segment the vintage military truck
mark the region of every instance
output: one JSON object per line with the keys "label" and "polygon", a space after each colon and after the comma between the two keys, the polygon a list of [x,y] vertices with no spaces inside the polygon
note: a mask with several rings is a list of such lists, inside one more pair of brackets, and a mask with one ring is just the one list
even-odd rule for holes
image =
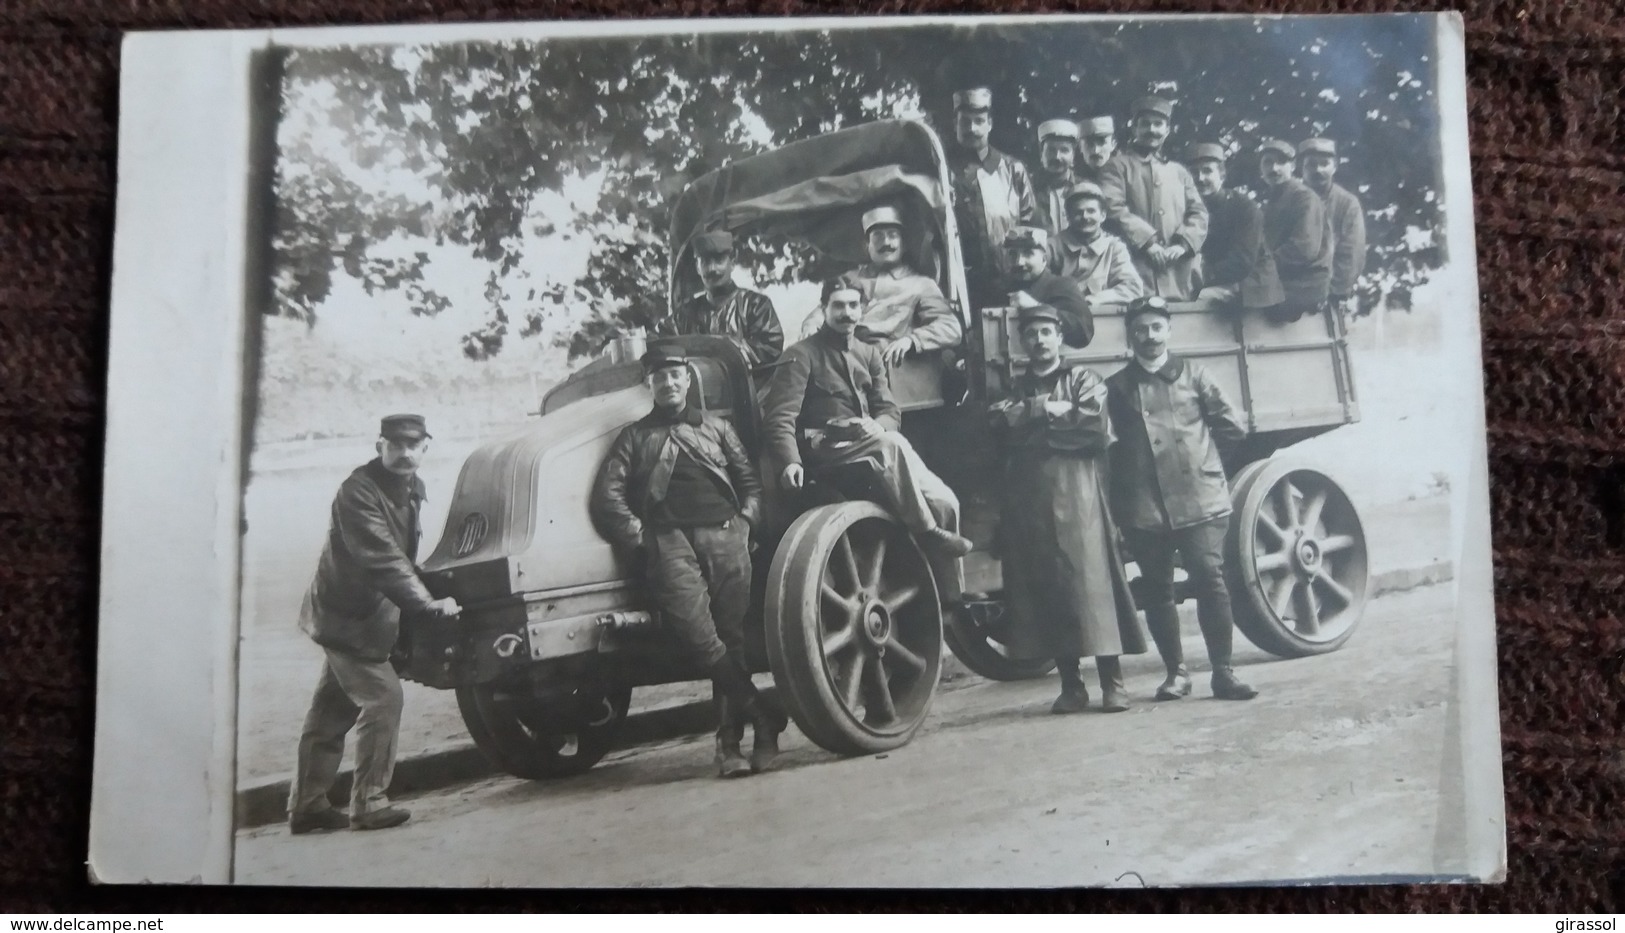
{"label": "vintage military truck", "polygon": [[[745,652],[755,671],[769,671],[800,729],[818,745],[843,755],[892,749],[910,740],[926,718],[937,688],[945,643],[972,670],[997,680],[1043,676],[1053,662],[1013,657],[1005,650],[998,561],[986,550],[998,521],[992,493],[998,470],[984,435],[985,407],[1023,361],[1009,309],[970,306],[943,147],[929,126],[899,119],[862,125],[742,160],[694,181],[674,206],[671,228],[673,299],[696,289],[689,244],[704,230],[801,241],[838,263],[865,259],[858,215],[878,203],[899,204],[910,221],[910,261],[937,280],[967,325],[959,352],[908,360],[892,373],[907,436],[963,499],[963,530],[980,548],[959,561],[932,561],[886,511],[867,499],[862,467],[818,477],[799,493],[780,489],[765,468],[767,517],[757,535],[756,584]],[[635,686],[703,678],[675,649],[641,587],[589,518],[588,497],[598,465],[618,431],[651,406],[638,360],[643,341],[633,333],[545,394],[538,418],[519,433],[479,448],[462,467],[442,539],[423,566],[431,590],[466,607],[459,619],[406,618],[402,641],[408,679],[455,692],[472,738],[499,767],[529,779],[586,771],[612,748]],[[1285,658],[1335,651],[1354,631],[1365,605],[1368,573],[1365,537],[1355,507],[1330,476],[1270,460],[1275,450],[1358,419],[1343,323],[1333,312],[1281,326],[1224,308],[1175,305],[1175,351],[1204,362],[1245,412],[1250,437],[1229,457],[1236,511],[1226,552],[1238,626],[1257,646]],[[759,391],[766,378],[727,336],[681,337],[694,362],[691,403],[731,420],[753,453],[762,449]],[[1096,308],[1096,338],[1068,357],[1108,374],[1130,359],[1121,309]]]}

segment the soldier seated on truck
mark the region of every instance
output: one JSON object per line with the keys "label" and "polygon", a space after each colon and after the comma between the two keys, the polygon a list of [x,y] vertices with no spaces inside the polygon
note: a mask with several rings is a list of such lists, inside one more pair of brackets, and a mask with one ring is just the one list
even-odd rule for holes
{"label": "soldier seated on truck", "polygon": [[870,460],[878,465],[882,502],[920,542],[935,553],[957,557],[969,553],[973,543],[958,534],[959,501],[953,491],[925,465],[907,439],[900,434],[901,414],[891,395],[886,364],[879,349],[853,336],[865,312],[866,294],[859,281],[849,275],[825,282],[821,298],[823,326],[813,335],[788,348],[768,385],[763,409],[763,428],[767,453],[785,487],[799,490],[806,481],[804,463],[816,468]]}
{"label": "soldier seated on truck", "polygon": [[[853,332],[858,339],[879,348],[886,364],[896,366],[907,356],[956,347],[962,341],[963,326],[935,280],[914,270],[904,259],[904,230],[902,214],[895,208],[883,205],[862,215],[862,226],[870,262],[859,266],[848,277],[863,289],[867,302]],[[814,312],[801,329],[803,338],[815,336],[824,326],[823,315]]]}
{"label": "soldier seated on truck", "polygon": [[[777,737],[788,726],[784,710],[754,687],[743,657],[743,620],[749,604],[752,574],[749,546],[751,531],[760,518],[761,484],[749,456],[731,423],[688,405],[691,378],[686,355],[679,345],[657,344],[642,358],[655,399],[650,413],[622,430],[600,468],[591,499],[591,511],[606,536],[641,563],[662,619],[711,678],[719,716],[715,759],[721,778],[769,770],[778,754]],[[745,723],[753,724],[753,750],[748,763],[739,750]]]}

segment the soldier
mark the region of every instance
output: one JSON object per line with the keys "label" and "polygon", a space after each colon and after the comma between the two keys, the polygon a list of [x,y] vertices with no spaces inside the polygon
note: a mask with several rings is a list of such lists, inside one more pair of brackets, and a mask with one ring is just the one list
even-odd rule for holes
{"label": "soldier", "polygon": [[1100,186],[1106,195],[1109,224],[1130,246],[1134,261],[1149,294],[1157,294],[1172,302],[1195,297],[1201,249],[1207,236],[1208,212],[1187,169],[1166,159],[1161,150],[1170,130],[1172,103],[1150,95],[1136,101],[1131,119],[1132,141],[1130,148],[1113,156],[1101,171]]}
{"label": "soldier", "polygon": [[1078,181],[1085,181],[1099,184],[1101,173],[1105,166],[1116,153],[1115,126],[1111,116],[1098,116],[1085,121],[1079,126],[1080,138],[1080,156],[1073,172]]}
{"label": "soldier", "polygon": [[[853,333],[861,340],[876,346],[889,366],[901,363],[908,355],[956,347],[963,337],[963,326],[935,280],[917,273],[904,261],[904,227],[901,213],[895,207],[883,206],[866,212],[861,218],[870,262],[859,267],[851,277],[863,286],[867,300],[864,315]],[[823,326],[822,314],[812,314],[803,325],[802,338],[816,334]]]}
{"label": "soldier", "polygon": [[1156,693],[1157,700],[1179,699],[1191,693],[1190,676],[1183,659],[1179,617],[1172,590],[1175,553],[1197,592],[1198,620],[1212,668],[1211,687],[1216,699],[1249,700],[1258,692],[1237,679],[1231,667],[1233,616],[1223,569],[1223,550],[1230,512],[1230,493],[1218,446],[1240,442],[1246,433],[1216,381],[1199,364],[1170,354],[1168,347],[1171,319],[1166,301],[1153,295],[1131,303],[1126,316],[1133,360],[1107,379],[1109,414],[1119,439],[1112,449],[1110,472],[1112,512],[1141,571],[1147,626],[1166,667],[1167,677]]}
{"label": "soldier", "polygon": [[782,352],[784,340],[779,318],[769,298],[760,292],[738,286],[734,280],[736,257],[733,236],[725,230],[698,235],[693,242],[693,250],[704,289],[692,295],[676,309],[673,315],[662,320],[659,332],[670,335],[705,334],[730,336],[738,341],[753,367],[773,363]]}
{"label": "soldier", "polygon": [[[314,579],[304,596],[299,627],[324,650],[325,661],[300,738],[289,803],[289,831],[294,834],[340,829],[379,830],[407,822],[410,811],[390,805],[386,793],[392,778],[403,703],[400,679],[390,660],[397,641],[401,612],[424,612],[446,617],[458,616],[460,608],[454,599],[434,599],[420,578],[415,562],[420,535],[419,512],[426,491],[417,471],[430,439],[423,416],[402,413],[381,418],[376,458],[353,471],[341,485],[331,507],[331,524]],[[356,732],[356,760],[349,815],[331,807],[326,798],[338,774],[346,738],[353,726]]]}
{"label": "soldier", "polygon": [[1065,227],[1066,219],[1064,199],[1067,192],[1077,180],[1075,174],[1079,129],[1076,123],[1062,118],[1042,122],[1038,128],[1041,168],[1034,180],[1038,225],[1043,227],[1052,235],[1058,234]]}
{"label": "soldier", "polygon": [[1005,237],[1006,264],[1012,269],[1007,285],[1011,307],[1019,308],[1027,305],[1042,304],[1059,314],[1062,337],[1065,344],[1079,348],[1086,347],[1093,338],[1094,326],[1087,299],[1073,279],[1049,271],[1051,244],[1049,233],[1042,228],[1021,226],[1012,229]]}
{"label": "soldier", "polygon": [[990,147],[992,93],[987,87],[976,87],[953,94],[957,145],[951,148],[947,156],[953,175],[955,209],[964,248],[967,282],[973,300],[979,307],[996,305],[1000,301],[999,286],[1006,271],[1002,265],[1002,241],[1009,228],[1018,224],[1033,224],[1037,209],[1029,172],[1022,162]]}
{"label": "soldier", "polygon": [[1201,289],[1198,297],[1248,309],[1269,309],[1281,304],[1284,297],[1273,254],[1264,246],[1262,209],[1245,194],[1225,188],[1226,156],[1223,147],[1210,143],[1194,145],[1187,160],[1198,190],[1209,212],[1209,231],[1202,248]]}
{"label": "soldier", "polygon": [[1318,311],[1325,305],[1328,296],[1334,246],[1329,216],[1321,199],[1293,175],[1294,148],[1288,143],[1271,139],[1262,143],[1260,155],[1265,244],[1274,257],[1285,298],[1275,318],[1284,323]]}
{"label": "soldier", "polygon": [[[711,679],[719,716],[715,760],[720,777],[729,778],[770,770],[779,751],[777,741],[788,720],[782,709],[753,685],[743,656],[743,622],[750,600],[752,573],[749,542],[761,513],[761,484],[750,457],[730,422],[688,405],[691,378],[687,354],[676,344],[656,342],[642,358],[654,398],[651,413],[622,429],[600,468],[591,497],[591,512],[608,538],[642,566],[661,617]],[[746,722],[753,726],[753,750],[747,763],[739,746]]]}
{"label": "soldier", "polygon": [[1362,206],[1356,195],[1334,181],[1338,166],[1337,150],[1333,140],[1322,138],[1310,138],[1298,147],[1298,156],[1304,183],[1323,200],[1329,213],[1334,241],[1333,263],[1329,289],[1330,300],[1340,305],[1348,305],[1352,299],[1366,260],[1366,231]]}
{"label": "soldier", "polygon": [[956,533],[960,505],[954,492],[924,464],[906,438],[899,433],[901,414],[891,395],[888,371],[878,349],[852,336],[864,314],[865,291],[850,275],[825,282],[821,297],[824,325],[817,333],[789,347],[767,387],[763,410],[763,433],[767,454],[786,489],[800,489],[805,481],[804,462],[816,466],[853,462],[870,456],[880,464],[885,504],[921,543],[938,554],[956,557],[969,553],[973,544]]}
{"label": "soldier", "polygon": [[1129,247],[1117,237],[1105,232],[1103,228],[1107,202],[1105,193],[1094,183],[1081,182],[1068,192],[1066,203],[1069,221],[1067,228],[1054,243],[1052,264],[1060,273],[1076,282],[1087,299],[1094,305],[1125,305],[1145,293],[1145,285],[1131,258]]}
{"label": "soldier", "polygon": [[1108,508],[1104,479],[1105,458],[1113,437],[1104,382],[1088,368],[1064,365],[1060,358],[1062,315],[1040,303],[1020,310],[1020,335],[1030,361],[1026,371],[1015,378],[1009,398],[991,405],[990,414],[1006,453],[1000,535],[1007,606],[1017,623],[1018,639],[1032,637],[1059,668],[1062,689],[1051,710],[1058,714],[1082,712],[1090,701],[1078,668],[1081,656],[1095,656],[1106,713],[1129,709],[1118,656],[1146,651]]}

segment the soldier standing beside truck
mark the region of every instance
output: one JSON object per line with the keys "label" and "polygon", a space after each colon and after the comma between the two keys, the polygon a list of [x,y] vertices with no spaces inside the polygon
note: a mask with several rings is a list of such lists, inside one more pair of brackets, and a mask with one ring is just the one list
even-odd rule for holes
{"label": "soldier standing beside truck", "polygon": [[[1020,639],[1035,641],[1035,650],[1056,660],[1062,688],[1051,709],[1056,714],[1083,712],[1089,704],[1088,692],[1080,675],[1080,657],[1095,656],[1105,712],[1120,712],[1130,708],[1121,673],[1120,654],[1142,654],[1146,650],[1108,507],[1103,468],[1113,437],[1104,382],[1087,367],[1065,365],[1061,358],[1062,315],[1048,305],[1036,304],[1019,310],[1020,335],[1030,361],[1026,371],[1015,377],[1009,397],[990,406],[990,416],[1004,451],[1002,526],[1000,532],[1006,601]],[[1018,656],[1026,651],[1014,643],[1007,645]]]}
{"label": "soldier standing beside truck", "polygon": [[[757,692],[743,660],[743,623],[751,596],[750,535],[761,514],[761,483],[749,456],[731,423],[687,404],[691,380],[686,353],[678,345],[655,344],[642,359],[655,398],[651,413],[622,429],[601,467],[592,493],[591,511],[606,536],[641,564],[663,621],[709,675],[719,715],[715,760],[720,777],[737,777],[770,769],[778,754],[778,736],[787,726],[787,715],[766,695]],[[748,762],[739,748],[746,722],[753,727],[753,749]]]}
{"label": "soldier standing beside truck", "polygon": [[1168,352],[1171,318],[1166,301],[1155,295],[1133,301],[1126,312],[1133,360],[1107,379],[1109,412],[1120,439],[1113,447],[1110,468],[1112,512],[1141,571],[1147,626],[1165,663],[1167,678],[1155,693],[1158,700],[1180,699],[1191,692],[1190,676],[1183,659],[1179,619],[1172,588],[1176,551],[1196,591],[1198,620],[1212,668],[1211,687],[1216,699],[1251,700],[1258,692],[1237,679],[1231,667],[1234,623],[1232,606],[1223,571],[1224,544],[1231,511],[1230,491],[1218,446],[1244,440],[1246,431],[1216,382],[1201,365]]}
{"label": "soldier standing beside truck", "polygon": [[[302,604],[299,627],[325,651],[325,661],[300,737],[288,808],[290,833],[301,834],[346,828],[373,830],[395,827],[409,820],[409,810],[391,806],[386,794],[392,778],[403,703],[400,679],[390,660],[399,635],[402,611],[457,616],[461,609],[453,598],[435,600],[421,579],[415,562],[421,532],[419,518],[425,490],[417,471],[430,439],[423,416],[402,413],[381,418],[376,458],[353,471],[340,487],[331,507],[331,524],[315,575]],[[356,761],[349,814],[331,807],[327,797],[339,773],[346,737],[353,727],[356,733]]]}

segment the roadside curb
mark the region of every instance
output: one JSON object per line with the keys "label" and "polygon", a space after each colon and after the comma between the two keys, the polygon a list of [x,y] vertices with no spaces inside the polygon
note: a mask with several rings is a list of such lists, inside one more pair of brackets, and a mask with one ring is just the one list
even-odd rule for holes
{"label": "roadside curb", "polygon": [[[435,790],[457,782],[490,777],[496,770],[470,741],[441,746],[397,761],[391,786],[391,795],[406,795]],[[621,748],[710,732],[715,728],[715,713],[709,701],[681,701],[628,714],[618,741]],[[238,830],[284,822],[291,778],[285,775],[266,779],[238,789],[235,799],[235,825]],[[1454,564],[1450,561],[1437,561],[1415,567],[1393,569],[1371,575],[1370,599],[1454,580]],[[941,676],[946,683],[972,674],[949,652],[944,650]],[[330,795],[341,807],[348,801],[353,771],[342,770]],[[1181,613],[1186,629],[1196,631],[1194,613]]]}

